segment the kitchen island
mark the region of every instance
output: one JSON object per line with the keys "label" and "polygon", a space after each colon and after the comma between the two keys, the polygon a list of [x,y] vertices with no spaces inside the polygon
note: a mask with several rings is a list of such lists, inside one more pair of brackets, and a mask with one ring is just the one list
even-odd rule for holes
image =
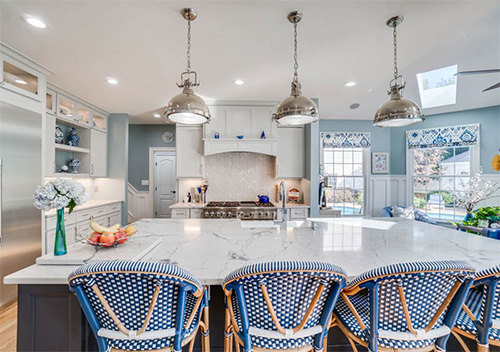
{"label": "kitchen island", "polygon": [[19,309],[18,344],[20,350],[94,350],[93,337],[76,301],[66,288],[67,277],[75,267],[75,256],[83,261],[119,259],[160,261],[181,266],[195,275],[203,284],[211,286],[210,319],[213,350],[222,350],[223,297],[220,285],[225,276],[239,267],[257,262],[279,260],[305,260],[329,262],[341,266],[351,278],[365,271],[376,267],[403,262],[438,260],[466,260],[478,269],[499,263],[500,241],[416,221],[399,218],[364,219],[360,218],[346,218],[332,219],[326,218],[309,221],[290,221],[287,228],[275,227],[272,222],[208,219],[144,219],[134,224],[138,232],[121,248],[111,248],[88,252],[86,245],[77,244],[67,250],[77,252],[67,259],[67,266],[64,257],[54,258],[49,255],[40,258],[39,263],[5,277],[5,284],[19,284]]}

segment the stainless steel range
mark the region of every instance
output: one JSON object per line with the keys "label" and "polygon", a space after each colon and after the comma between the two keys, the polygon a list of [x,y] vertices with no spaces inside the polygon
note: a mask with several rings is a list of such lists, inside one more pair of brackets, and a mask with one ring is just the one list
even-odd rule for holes
{"label": "stainless steel range", "polygon": [[226,202],[220,201],[218,202],[209,202],[202,210],[202,218],[218,218],[223,219],[238,218],[242,220],[275,220],[277,209],[275,205],[271,203],[263,203],[252,201],[228,201]]}

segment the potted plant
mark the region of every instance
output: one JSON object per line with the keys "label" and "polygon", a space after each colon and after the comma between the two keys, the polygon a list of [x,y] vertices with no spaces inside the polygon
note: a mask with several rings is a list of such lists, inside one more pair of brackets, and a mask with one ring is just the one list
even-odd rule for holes
{"label": "potted plant", "polygon": [[48,182],[44,185],[38,187],[34,194],[33,199],[34,206],[41,210],[48,211],[52,209],[56,209],[57,213],[56,236],[54,246],[54,255],[59,256],[67,253],[64,222],[64,208],[68,208],[70,214],[76,206],[84,204],[89,198],[82,183],[73,180],[63,179],[57,179]]}

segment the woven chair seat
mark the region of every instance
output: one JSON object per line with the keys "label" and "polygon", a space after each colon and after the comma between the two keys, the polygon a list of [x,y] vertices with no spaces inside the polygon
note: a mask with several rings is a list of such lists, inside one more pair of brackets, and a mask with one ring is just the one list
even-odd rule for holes
{"label": "woven chair seat", "polygon": [[[180,337],[180,342],[188,340],[199,327],[202,309],[208,304],[208,299],[204,298],[204,293],[202,285],[193,275],[181,268],[167,264],[147,262],[115,261],[93,263],[79,267],[69,276],[70,289],[74,291],[83,290],[81,295],[76,294],[89,321],[94,317],[97,322],[92,328],[97,336],[102,339],[101,344],[121,350],[134,351],[154,350],[171,347],[174,349],[176,336]],[[183,321],[185,325],[193,312],[194,318],[189,326],[185,326],[178,332],[176,328],[176,314],[184,308]],[[156,299],[145,331],[141,332],[156,292]],[[129,332],[125,335],[111,315],[114,314]],[[185,295],[185,300],[179,299],[183,291]],[[109,306],[110,310],[105,307],[102,298]],[[195,312],[197,301],[199,306]],[[201,298],[203,303],[198,303]]]}
{"label": "woven chair seat", "polygon": [[[469,292],[464,304],[476,321],[474,322],[464,308],[460,311],[454,330],[462,335],[476,339],[484,346],[488,344],[488,341],[496,345],[500,345],[500,264],[478,271],[475,275],[474,285]],[[487,308],[488,295],[496,283],[496,291],[491,291],[493,295],[493,301],[491,307]],[[490,309],[490,322],[485,321],[486,309]],[[483,327],[483,334],[478,330],[478,326]],[[491,326],[491,328],[484,330],[484,326]]]}
{"label": "woven chair seat", "polygon": [[[234,319],[235,324],[226,323],[228,327],[239,331],[237,337],[246,345],[245,349],[259,348],[266,349],[289,349],[309,346],[313,347],[328,329],[328,321],[332,313],[325,313],[325,309],[333,310],[334,300],[344,286],[346,274],[341,268],[327,263],[311,262],[292,262],[276,262],[255,264],[241,268],[228,275],[224,281],[223,286],[231,306],[231,314]],[[272,309],[275,313],[278,324],[273,320],[263,290],[267,292]],[[294,332],[293,329],[300,325],[304,318],[305,322],[300,330]],[[243,317],[247,317],[248,326],[245,326]],[[307,312],[310,308],[310,314],[306,320]],[[279,331],[277,324],[284,330]],[[240,301],[245,306],[240,308]],[[246,327],[248,332],[243,333]],[[317,302],[313,303],[316,296]]]}
{"label": "woven chair seat", "polygon": [[[340,326],[351,342],[356,341],[374,351],[379,348],[394,349],[427,350],[434,347],[438,340],[445,344],[451,332],[452,322],[457,315],[471,282],[474,270],[468,263],[459,261],[437,261],[433,262],[402,263],[374,269],[361,274],[348,283],[336,304],[334,315],[338,321],[333,323]],[[372,312],[376,318],[372,323],[371,316]],[[371,296],[376,297],[371,301]]]}

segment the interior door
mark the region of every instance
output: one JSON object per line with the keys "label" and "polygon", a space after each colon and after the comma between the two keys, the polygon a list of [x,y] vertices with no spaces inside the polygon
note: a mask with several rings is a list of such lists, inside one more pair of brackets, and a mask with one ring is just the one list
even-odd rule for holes
{"label": "interior door", "polygon": [[159,152],[161,153],[155,153],[154,157],[155,179],[154,178],[155,186],[155,203],[155,217],[162,218],[171,218],[171,211],[170,206],[176,202],[176,194],[177,184],[175,176],[175,155]]}

